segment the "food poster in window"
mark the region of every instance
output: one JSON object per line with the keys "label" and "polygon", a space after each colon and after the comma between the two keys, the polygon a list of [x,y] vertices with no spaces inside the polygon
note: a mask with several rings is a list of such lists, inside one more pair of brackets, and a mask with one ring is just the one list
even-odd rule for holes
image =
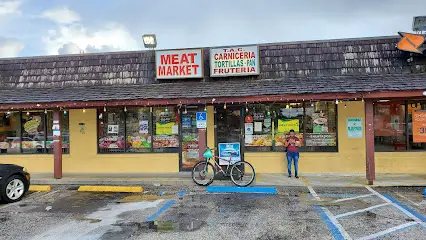
{"label": "food poster in window", "polygon": [[413,142],[416,143],[425,143],[426,141],[426,111],[414,111],[413,114],[412,118],[413,124],[412,130],[413,136]]}
{"label": "food poster in window", "polygon": [[157,110],[156,114],[156,118],[155,131],[156,134],[153,139],[154,143],[153,144],[154,148],[175,148],[179,147],[178,124],[178,116],[174,117],[174,112]]}
{"label": "food poster in window", "polygon": [[198,136],[198,132],[196,133],[192,133],[187,132],[183,133],[182,154],[182,168],[189,169],[191,169],[199,160],[199,153]]}
{"label": "food poster in window", "polygon": [[313,132],[314,133],[327,133],[328,131],[328,120],[326,115],[321,111],[320,112],[314,113],[312,113]]}
{"label": "food poster in window", "polygon": [[306,133],[305,140],[305,145],[308,146],[336,146],[336,134],[334,133]]}
{"label": "food poster in window", "polygon": [[24,125],[23,124],[24,132],[21,143],[23,149],[32,149],[36,148],[40,149],[45,148],[45,142],[39,140],[44,139],[44,134],[42,121],[42,116],[38,115],[34,115],[37,113],[33,113],[33,115],[29,116],[26,117]]}
{"label": "food poster in window", "polygon": [[[287,141],[287,137],[288,139],[290,137],[289,133],[277,133],[275,136],[275,146],[281,147],[285,145]],[[304,142],[304,134],[302,133],[295,133],[295,137],[299,139],[299,141],[297,141],[297,143],[299,146],[303,146]]]}
{"label": "food poster in window", "polygon": [[120,149],[124,148],[124,137],[122,136],[104,136],[99,139],[99,148],[102,149]]}

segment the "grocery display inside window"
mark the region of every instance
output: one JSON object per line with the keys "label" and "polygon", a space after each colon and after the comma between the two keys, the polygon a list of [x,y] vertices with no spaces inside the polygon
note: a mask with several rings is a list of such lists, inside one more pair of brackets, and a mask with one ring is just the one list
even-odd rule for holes
{"label": "grocery display inside window", "polygon": [[274,116],[276,116],[274,132],[275,147],[276,151],[286,151],[285,143],[286,145],[286,139],[288,138],[290,130],[294,130],[296,136],[299,140],[298,146],[303,146],[304,139],[303,135],[304,125],[304,108],[302,103],[287,103],[274,106]]}
{"label": "grocery display inside window", "polygon": [[152,134],[151,125],[151,117],[150,108],[128,108],[126,114],[126,152],[150,152],[152,147],[152,139],[151,132]]}
{"label": "grocery display inside window", "polygon": [[305,140],[304,151],[317,152],[337,152],[337,122],[336,124],[337,117],[336,110],[337,108],[335,102],[314,102],[305,104]]}
{"label": "grocery display inside window", "polygon": [[99,131],[98,129],[99,137],[99,151],[103,153],[108,152],[123,152],[125,148],[125,144],[126,142],[124,137],[125,133],[125,116],[121,108],[111,108],[106,111],[99,110],[98,113]]}
{"label": "grocery display inside window", "polygon": [[20,137],[21,133],[20,120],[20,112],[8,112],[6,113],[0,113],[0,154],[15,153],[21,153],[21,142]]}
{"label": "grocery display inside window", "polygon": [[154,113],[153,117],[154,125],[153,123],[154,130],[153,143],[153,147],[155,152],[177,152],[179,147],[179,115],[176,108],[154,108]]}
{"label": "grocery display inside window", "polygon": [[244,145],[248,151],[271,151],[272,143],[272,130],[273,124],[271,110],[271,106],[263,104],[247,104],[244,119],[244,131],[245,135],[244,140]]}

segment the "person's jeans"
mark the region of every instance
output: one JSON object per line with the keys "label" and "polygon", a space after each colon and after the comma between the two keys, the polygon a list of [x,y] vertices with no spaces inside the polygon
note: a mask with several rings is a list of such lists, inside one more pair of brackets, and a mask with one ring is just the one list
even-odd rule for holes
{"label": "person's jeans", "polygon": [[298,176],[298,166],[299,152],[287,152],[286,154],[288,165],[288,173],[290,177],[291,175],[291,166],[292,160],[294,160],[295,176]]}

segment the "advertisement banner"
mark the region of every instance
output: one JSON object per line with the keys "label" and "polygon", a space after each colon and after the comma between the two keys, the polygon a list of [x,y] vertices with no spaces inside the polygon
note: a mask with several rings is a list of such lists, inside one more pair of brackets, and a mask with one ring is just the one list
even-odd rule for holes
{"label": "advertisement banner", "polygon": [[236,76],[257,75],[260,73],[259,62],[259,51],[258,46],[246,46],[244,47],[216,48],[210,49],[210,76],[213,77]]}
{"label": "advertisement banner", "polygon": [[149,132],[149,121],[147,120],[139,120],[139,133],[144,134],[150,133]]}
{"label": "advertisement banner", "polygon": [[[225,165],[232,164],[236,162],[241,160],[240,145],[240,143],[219,143],[219,165]],[[229,161],[231,158],[231,164]],[[231,154],[232,152],[232,156]]]}
{"label": "advertisement banner", "polygon": [[278,133],[287,133],[291,130],[294,130],[296,134],[297,133],[299,132],[299,119],[278,119]]}
{"label": "advertisement banner", "polygon": [[305,140],[305,145],[308,146],[336,146],[336,134],[334,133],[306,133]]}
{"label": "advertisement banner", "polygon": [[173,133],[173,128],[175,124],[174,122],[169,122],[171,123],[163,123],[165,124],[160,123],[156,123],[156,135],[172,135]]}
{"label": "advertisement banner", "polygon": [[324,113],[312,113],[313,127],[313,132],[316,133],[327,133],[328,131],[328,121],[327,116],[324,115]]}
{"label": "advertisement banner", "polygon": [[413,142],[416,143],[425,143],[426,141],[426,111],[415,111],[417,112],[413,112],[413,116],[412,117],[413,121],[413,125],[412,129],[413,133]]}
{"label": "advertisement banner", "polygon": [[181,50],[172,50],[156,51],[156,75],[157,79],[199,78],[203,78],[203,58],[202,49],[183,49]]}
{"label": "advertisement banner", "polygon": [[363,127],[362,118],[347,118],[347,133],[349,138],[362,138],[363,134]]}

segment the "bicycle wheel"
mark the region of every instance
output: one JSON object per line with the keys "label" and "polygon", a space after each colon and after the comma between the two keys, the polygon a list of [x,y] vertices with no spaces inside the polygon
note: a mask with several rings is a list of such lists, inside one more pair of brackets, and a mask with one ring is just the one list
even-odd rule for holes
{"label": "bicycle wheel", "polygon": [[210,185],[213,181],[216,173],[214,166],[210,163],[205,161],[201,161],[194,166],[192,170],[192,178],[195,183],[200,186],[206,186]]}
{"label": "bicycle wheel", "polygon": [[249,185],[254,181],[255,177],[255,171],[253,167],[250,163],[244,161],[241,161],[234,163],[232,167],[230,172],[231,174],[231,179],[234,184],[241,187],[245,187]]}

